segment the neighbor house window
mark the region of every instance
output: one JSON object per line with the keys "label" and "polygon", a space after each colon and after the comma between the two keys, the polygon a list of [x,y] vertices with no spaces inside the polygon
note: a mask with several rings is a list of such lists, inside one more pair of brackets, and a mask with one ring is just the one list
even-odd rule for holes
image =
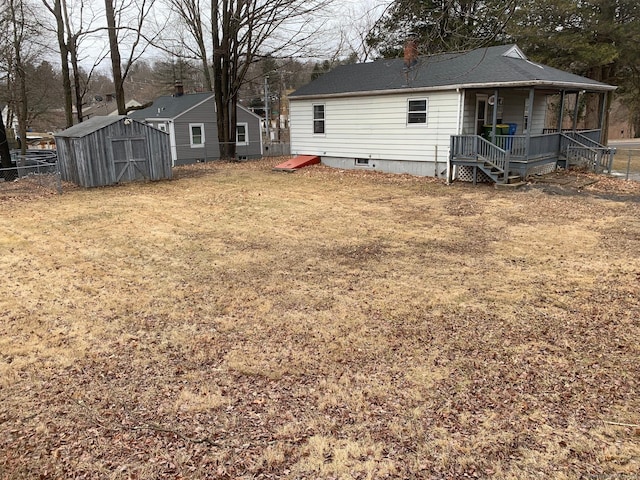
{"label": "neighbor house window", "polygon": [[236,126],[236,145],[244,146],[249,145],[248,134],[248,123],[238,123]]}
{"label": "neighbor house window", "polygon": [[321,104],[314,104],[313,107],[313,134],[325,134],[325,105]]}
{"label": "neighbor house window", "polygon": [[204,124],[189,124],[190,140],[190,144],[191,148],[200,148],[204,147],[205,138],[204,129]]}
{"label": "neighbor house window", "polygon": [[427,99],[414,99],[408,101],[408,109],[407,124],[427,124],[427,116],[428,104]]}

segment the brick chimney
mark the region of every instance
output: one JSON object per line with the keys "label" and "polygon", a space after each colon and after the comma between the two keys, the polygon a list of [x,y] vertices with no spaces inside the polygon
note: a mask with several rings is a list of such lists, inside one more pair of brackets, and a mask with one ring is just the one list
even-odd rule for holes
{"label": "brick chimney", "polygon": [[176,81],[174,87],[174,97],[180,97],[184,95],[184,89],[183,85],[181,81]]}
{"label": "brick chimney", "polygon": [[409,69],[416,65],[418,60],[418,46],[415,40],[412,38],[405,43],[404,50],[404,65],[406,69]]}

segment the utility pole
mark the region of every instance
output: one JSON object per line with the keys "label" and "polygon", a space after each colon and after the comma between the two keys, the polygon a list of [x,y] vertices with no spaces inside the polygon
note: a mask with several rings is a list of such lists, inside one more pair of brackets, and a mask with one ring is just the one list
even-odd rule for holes
{"label": "utility pole", "polygon": [[270,129],[269,122],[270,124],[269,109],[269,90],[268,81],[269,77],[266,74],[264,81],[264,96],[265,118],[265,127],[266,131],[267,143],[270,143]]}

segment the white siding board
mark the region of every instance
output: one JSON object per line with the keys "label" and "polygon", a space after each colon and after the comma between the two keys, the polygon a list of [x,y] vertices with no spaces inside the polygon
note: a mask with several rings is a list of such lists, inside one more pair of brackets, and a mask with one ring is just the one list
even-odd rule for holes
{"label": "white siding board", "polygon": [[[304,100],[291,100],[291,134],[292,154],[305,153],[325,156],[340,157],[419,161],[433,161],[437,144],[439,157],[446,158],[450,135],[455,134],[457,127],[457,93],[453,91],[432,93],[421,95],[398,95],[328,99],[322,101]],[[406,125],[408,99],[428,98],[427,125]],[[312,132],[312,104],[325,104],[325,135],[315,135]]]}

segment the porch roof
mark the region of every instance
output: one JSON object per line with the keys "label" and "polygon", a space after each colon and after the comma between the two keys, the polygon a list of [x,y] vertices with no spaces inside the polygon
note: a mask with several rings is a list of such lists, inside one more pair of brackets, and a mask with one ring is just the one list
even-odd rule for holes
{"label": "porch roof", "polygon": [[584,77],[530,61],[516,45],[504,45],[479,49],[463,53],[450,53],[421,57],[416,65],[408,70],[404,66],[404,58],[378,60],[373,62],[340,66],[299,89],[290,96],[291,100],[310,98],[380,94],[464,88],[489,88],[532,87],[599,92],[614,90],[616,87]]}

